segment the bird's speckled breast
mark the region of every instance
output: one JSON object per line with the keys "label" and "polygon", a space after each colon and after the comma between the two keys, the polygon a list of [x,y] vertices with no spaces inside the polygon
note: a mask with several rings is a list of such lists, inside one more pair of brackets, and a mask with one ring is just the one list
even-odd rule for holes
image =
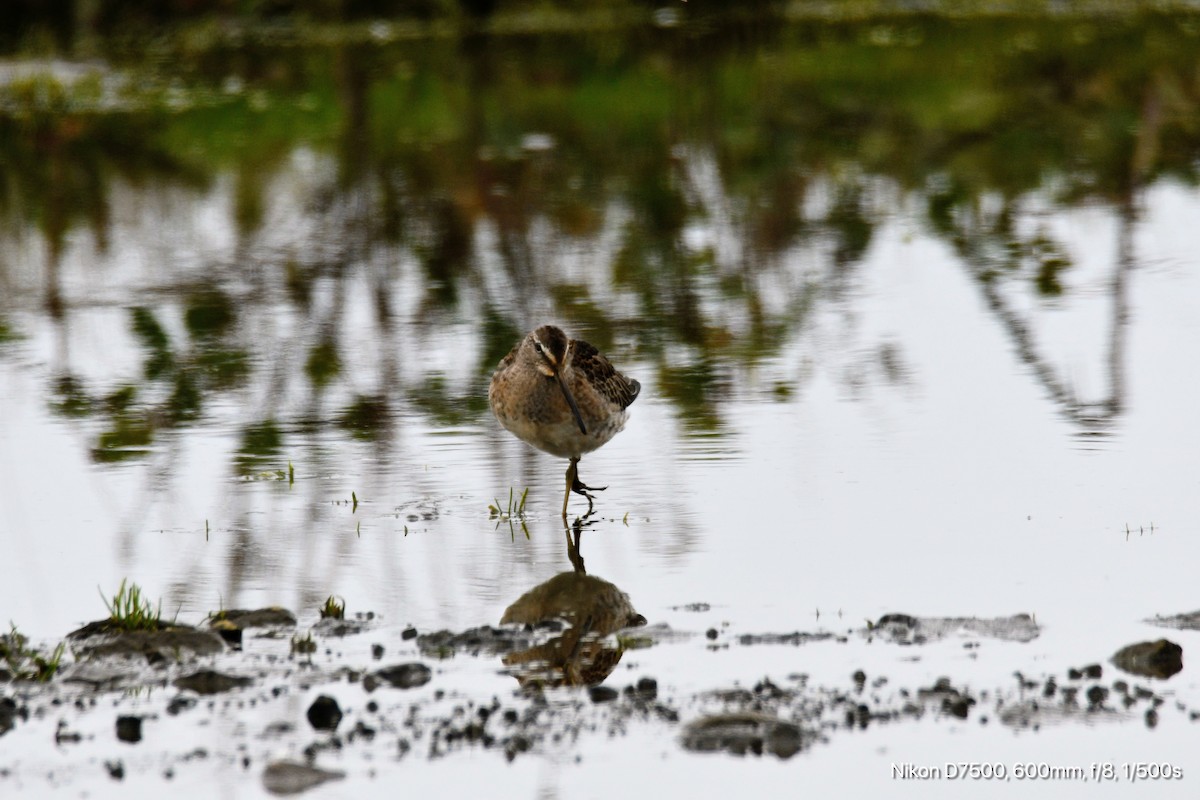
{"label": "bird's speckled breast", "polygon": [[502,371],[495,375],[489,389],[489,401],[494,414],[504,427],[523,441],[554,456],[565,458],[577,458],[602,446],[623,429],[629,414],[623,410],[599,416],[590,412],[597,406],[585,387],[576,387],[574,392],[588,430],[586,435],[581,432],[556,382],[542,376],[520,387],[505,386],[512,376]]}

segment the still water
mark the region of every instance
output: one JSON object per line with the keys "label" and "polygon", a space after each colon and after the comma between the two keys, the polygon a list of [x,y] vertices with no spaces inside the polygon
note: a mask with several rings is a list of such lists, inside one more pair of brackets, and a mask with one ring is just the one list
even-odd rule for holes
{"label": "still water", "polygon": [[[697,636],[639,652],[621,668],[685,692],[799,672],[833,683],[860,669],[918,683],[951,673],[981,687],[1109,658],[1120,646],[1165,635],[1146,618],[1196,610],[1200,535],[1198,376],[1200,69],[1194,19],[1165,18],[1097,25],[1087,20],[806,24],[727,35],[706,28],[452,41],[417,39],[316,46],[270,40],[158,41],[146,50],[113,48],[103,60],[9,65],[0,118],[0,612],[33,638],[53,642],[105,611],[100,596],[129,578],[185,622],[219,609],[281,605],[311,616],[329,594],[381,617],[384,634],[496,624],[508,604],[569,565],[558,511],[566,464],[519,443],[492,419],[485,397],[490,370],[526,330],[548,322],[596,345],[643,387],[625,431],[580,464],[585,482],[605,487],[581,547],[588,571],[621,587],[646,620]],[[995,724],[964,739],[929,721],[837,741],[785,763],[687,755],[657,730],[593,743],[580,764],[571,753],[504,766],[486,754],[407,768],[413,787],[485,788],[504,780],[510,796],[612,795],[625,768],[681,787],[740,786],[767,795],[800,778],[832,792],[853,769],[872,790],[901,791],[887,776],[892,761],[1054,757],[1065,763],[1173,758],[1200,773],[1181,743],[1195,732],[1183,714],[1150,732],[1140,725],[1072,726],[1021,738]],[[883,645],[706,648],[703,633],[844,632],[891,612],[937,616],[1034,615],[1042,634],[1031,643],[935,644],[920,652]],[[489,664],[450,669],[449,685],[486,696],[512,688]],[[1200,680],[1192,666],[1157,688],[1191,708],[1200,702]],[[385,791],[351,769],[330,797]],[[512,525],[488,512],[528,489],[525,517]],[[225,796],[257,796],[258,784],[231,780]],[[1166,631],[1190,655],[1195,632]]]}

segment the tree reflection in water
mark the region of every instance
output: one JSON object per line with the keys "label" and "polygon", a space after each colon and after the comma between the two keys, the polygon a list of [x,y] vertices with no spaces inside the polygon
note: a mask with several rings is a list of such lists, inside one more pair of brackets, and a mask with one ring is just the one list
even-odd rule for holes
{"label": "tree reflection in water", "polygon": [[[412,415],[446,431],[486,424],[486,377],[522,330],[557,320],[645,376],[697,448],[721,447],[732,403],[746,398],[787,400],[805,387],[811,362],[874,356],[884,384],[903,383],[904,353],[885,340],[859,345],[861,264],[887,225],[899,224],[948,244],[1021,358],[1082,436],[1113,429],[1125,408],[1124,357],[1139,210],[1148,188],[1170,181],[1194,187],[1200,158],[1200,83],[1193,17],[1137,16],[1102,25],[1065,17],[952,20],[924,18],[612,29],[600,32],[369,41],[348,35],[327,45],[265,36],[158,37],[152,49],[111,40],[89,41],[107,61],[94,75],[6,76],[0,95],[0,345],[27,330],[51,327],[57,340],[44,389],[51,409],[75,427],[96,463],[149,462],[148,481],[160,487],[187,436],[213,422],[215,407],[237,431],[230,472],[251,480],[281,468],[281,454],[301,444],[316,472],[327,466],[323,435],[369,442],[378,463],[407,463],[401,418]],[[1079,397],[1039,336],[1036,310],[1073,300],[1072,274],[1085,267],[1045,220],[1086,205],[1120,221],[1103,362],[1108,387],[1096,398]],[[830,317],[842,329],[817,341],[811,332]],[[98,331],[109,359],[87,360]]]}

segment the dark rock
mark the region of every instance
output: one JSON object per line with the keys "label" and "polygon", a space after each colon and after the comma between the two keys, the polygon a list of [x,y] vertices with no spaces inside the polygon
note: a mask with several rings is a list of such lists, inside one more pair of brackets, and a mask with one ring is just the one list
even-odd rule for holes
{"label": "dark rock", "polygon": [[270,793],[276,795],[286,795],[300,793],[331,780],[337,780],[345,777],[343,772],[324,770],[296,762],[278,761],[267,765],[263,773],[262,780],[264,788]]}
{"label": "dark rock", "polygon": [[716,628],[709,628],[706,632],[706,637],[710,640],[714,640],[718,638],[719,634]]}
{"label": "dark rock", "polygon": [[1200,630],[1200,609],[1193,612],[1168,616],[1157,616],[1147,622],[1158,626],[1186,630]]}
{"label": "dark rock", "polygon": [[1154,708],[1149,708],[1144,715],[1145,726],[1150,729],[1154,729],[1158,723],[1158,711]]}
{"label": "dark rock", "polygon": [[210,618],[210,626],[216,628],[223,622],[230,623],[237,628],[241,629],[256,628],[288,628],[295,627],[297,621],[294,615],[286,609],[279,607],[269,607],[255,610],[237,609],[219,611]]}
{"label": "dark rock", "polygon": [[796,646],[818,641],[825,641],[835,638],[835,634],[826,632],[815,633],[799,632],[785,633],[743,634],[738,637],[738,643],[744,646],[770,644],[792,645]]}
{"label": "dark rock", "polygon": [[195,698],[181,694],[173,698],[168,704],[166,710],[169,715],[174,716],[178,715],[180,712],[194,707],[197,702]]}
{"label": "dark rock", "polygon": [[104,765],[110,777],[115,780],[123,780],[125,773],[123,762],[119,760],[115,761],[106,761]]}
{"label": "dark rock", "polygon": [[0,699],[0,736],[15,727],[15,720],[17,716],[17,705],[13,699],[6,697]]}
{"label": "dark rock", "polygon": [[526,736],[518,734],[505,741],[505,753],[507,760],[511,762],[517,754],[523,753],[528,751],[532,748],[532,743]]}
{"label": "dark rock", "polygon": [[649,677],[644,677],[639,679],[635,687],[635,691],[639,698],[645,700],[653,700],[657,698],[658,685],[656,679]]}
{"label": "dark rock", "polygon": [[401,636],[402,640],[407,641],[417,637],[419,632],[413,627],[408,627],[402,632]]}
{"label": "dark rock", "polygon": [[125,631],[117,628],[107,619],[90,623],[68,635],[73,651],[78,655],[88,657],[139,656],[146,657],[153,654],[160,658],[173,662],[177,660],[182,650],[197,655],[207,655],[221,652],[226,648],[221,638],[213,632],[184,625],[167,625],[156,631]]}
{"label": "dark rock", "polygon": [[383,656],[385,652],[383,645],[379,644],[373,644],[372,647],[372,658],[375,660],[380,660]]}
{"label": "dark rock", "polygon": [[66,744],[73,744],[81,742],[83,737],[80,733],[69,729],[66,720],[60,720],[55,733],[55,743],[59,745]]}
{"label": "dark rock", "polygon": [[142,718],[137,716],[118,716],[116,723],[116,735],[118,740],[129,743],[136,743],[141,741],[142,737]]}
{"label": "dark rock", "polygon": [[1110,691],[1105,687],[1098,685],[1094,685],[1087,690],[1086,695],[1090,707],[1095,708],[1102,706]]}
{"label": "dark rock", "polygon": [[943,704],[943,711],[951,715],[961,719],[967,719],[970,707],[975,704],[975,699],[968,697],[959,697],[952,700],[946,700]]}
{"label": "dark rock", "polygon": [[253,683],[252,678],[228,675],[210,670],[201,670],[177,679],[173,684],[178,688],[192,691],[202,695],[208,695],[220,693],[236,688],[248,686]]}
{"label": "dark rock", "polygon": [[619,695],[618,691],[611,687],[603,685],[589,687],[588,691],[589,697],[593,703],[599,703],[608,702],[616,699]]}
{"label": "dark rock", "polygon": [[363,681],[364,688],[368,691],[372,691],[382,682],[399,689],[409,689],[419,687],[429,682],[432,676],[432,672],[430,668],[418,662],[411,662],[381,669],[368,675]]}
{"label": "dark rock", "polygon": [[1143,642],[1130,645],[1119,650],[1112,658],[1112,663],[1121,670],[1131,674],[1161,679],[1168,679],[1182,670],[1182,647],[1164,638],[1153,642]]}
{"label": "dark rock", "polygon": [[336,700],[328,695],[321,695],[316,698],[307,711],[307,718],[314,729],[331,731],[336,730],[343,716],[342,712]]}
{"label": "dark rock", "polygon": [[360,738],[368,741],[372,741],[377,733],[376,729],[366,725],[362,720],[358,720],[348,736],[348,740],[352,742]]}
{"label": "dark rock", "polygon": [[213,625],[213,629],[225,642],[228,645],[234,649],[238,650],[242,649],[243,629],[235,627],[218,626]]}
{"label": "dark rock", "polygon": [[816,738],[816,734],[770,715],[754,712],[709,715],[687,724],[682,737],[682,743],[685,748],[694,752],[714,752],[723,750],[737,755],[770,753],[782,759],[789,758],[806,747]]}
{"label": "dark rock", "polygon": [[1091,664],[1083,667],[1081,671],[1084,676],[1089,679],[1100,679],[1102,676],[1102,667],[1098,664]]}

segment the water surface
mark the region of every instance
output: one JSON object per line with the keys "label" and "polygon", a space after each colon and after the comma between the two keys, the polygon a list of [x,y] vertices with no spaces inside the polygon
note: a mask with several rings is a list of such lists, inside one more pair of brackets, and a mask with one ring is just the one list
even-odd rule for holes
{"label": "water surface", "polygon": [[[917,682],[952,673],[989,687],[1040,664],[1047,672],[1107,658],[1122,645],[1163,635],[1143,619],[1196,609],[1199,432],[1193,418],[1200,348],[1195,220],[1200,219],[1197,24],[1188,16],[1120,20],[901,20],[726,30],[702,25],[602,33],[308,44],[265,37],[161,40],[80,64],[37,62],[37,78],[13,69],[0,89],[0,601],[19,629],[49,642],[104,612],[98,594],[130,578],[186,622],[219,608],[277,605],[312,612],[331,593],[397,631],[492,625],[520,594],[568,567],[558,511],[565,464],[530,449],[498,427],[485,403],[489,373],[522,333],[548,321],[598,346],[644,387],[625,431],[580,466],[586,482],[605,486],[582,546],[588,572],[618,584],[648,620],[691,632],[846,631],[889,612],[946,616],[1034,614],[1044,633],[1030,644],[936,645],[923,652],[857,642],[842,648],[650,648],[621,667],[685,691],[797,672],[835,682],[859,668]],[[654,735],[597,743],[579,766],[566,756],[504,768],[514,796],[606,793],[610,765],[632,763],[697,788],[729,780],[767,792],[804,771],[817,786],[838,786],[852,764],[885,791],[891,761],[1056,757],[1071,764],[1138,757],[1185,760],[1177,721],[1152,732],[1132,724],[1016,737],[994,725],[961,745],[937,724],[840,740],[784,765],[690,756]],[[498,765],[481,753],[469,769],[411,768],[410,779],[492,786]],[[512,684],[483,664],[451,679],[485,696]],[[524,525],[497,524],[487,507],[529,489]],[[1189,707],[1200,700],[1192,668],[1159,687]],[[345,794],[381,790],[352,767]],[[1190,653],[1195,633],[1171,634]]]}

